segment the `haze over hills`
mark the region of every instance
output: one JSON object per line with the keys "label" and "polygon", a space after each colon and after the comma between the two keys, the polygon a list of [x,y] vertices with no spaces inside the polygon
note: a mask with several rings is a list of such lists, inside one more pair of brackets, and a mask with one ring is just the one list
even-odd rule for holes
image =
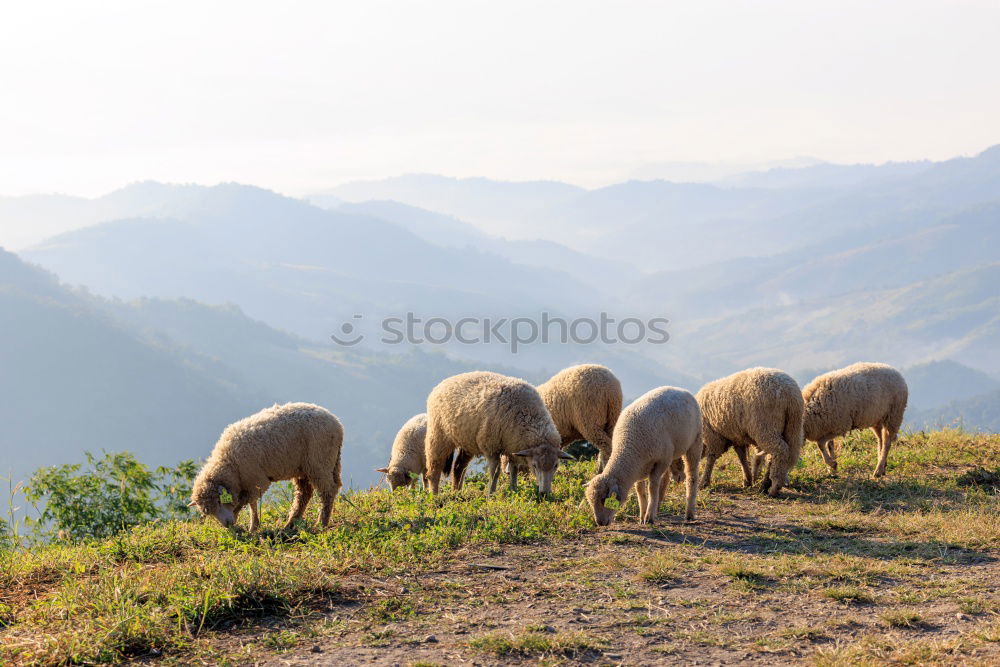
{"label": "haze over hills", "polygon": [[234,306],[214,307],[187,300],[142,299],[130,302],[108,300],[66,288],[53,276],[0,249],[0,364],[5,382],[0,383],[0,419],[3,427],[0,447],[1,475],[21,479],[40,466],[82,461],[82,451],[132,451],[150,465],[173,464],[184,458],[204,458],[226,424],[277,402],[308,401],[333,407],[346,426],[345,465],[355,484],[363,486],[378,479],[372,468],[383,463],[399,424],[423,409],[424,396],[442,378],[471,369],[471,365],[418,350],[396,355],[377,355],[309,342],[250,319]]}
{"label": "haze over hills", "polygon": [[[939,163],[911,163],[873,167],[865,164],[839,167],[841,185],[818,182],[810,187],[721,187],[717,185],[672,183],[664,181],[633,181],[598,189],[556,188],[552,183],[524,184],[420,175],[346,184],[332,189],[329,194],[350,201],[389,199],[451,215],[473,224],[485,232],[513,238],[541,238],[565,244],[580,251],[632,263],[648,271],[677,270],[735,258],[768,256],[850,234],[879,235],[903,231],[918,212],[940,216],[998,200],[997,185],[1000,181],[1000,145],[971,158],[958,158]],[[747,177],[767,178],[770,172]],[[872,178],[872,171],[886,176]]]}
{"label": "haze over hills", "polygon": [[[307,400],[330,406],[346,423],[356,484],[375,480],[367,471],[383,460],[398,424],[420,410],[427,392],[443,376],[477,367],[497,368],[538,382],[565,365],[585,361],[605,362],[621,376],[629,397],[664,383],[695,390],[706,380],[755,364],[779,366],[803,379],[856,360],[881,360],[903,368],[912,385],[910,426],[961,421],[969,427],[991,424],[1000,396],[1000,150],[994,148],[974,158],[876,167],[821,165],[755,175],[724,185],[633,182],[592,190],[552,182],[514,183],[418,176],[347,186],[305,202],[237,183],[210,187],[140,183],[97,199],[37,197],[0,200],[0,228],[8,231],[27,219],[40,230],[60,231],[20,253],[86,292],[73,290],[8,253],[0,253],[0,297],[3,308],[5,449],[28,447],[32,455],[18,458],[19,471],[66,460],[84,449],[131,449],[155,464],[205,454],[224,424],[276,401]],[[507,345],[382,346],[375,337],[378,319],[411,311],[426,317],[595,316],[603,310],[616,317],[668,317],[671,338],[666,345],[530,344],[514,355]],[[358,347],[338,347],[328,337],[359,313],[367,339]],[[70,415],[70,420],[45,420],[40,410]]]}
{"label": "haze over hills", "polygon": [[324,338],[358,312],[375,319],[419,306],[422,312],[448,318],[470,313],[504,313],[538,309],[568,310],[593,297],[593,290],[554,270],[515,264],[497,255],[456,250],[430,244],[395,224],[381,219],[322,210],[306,203],[249,186],[225,185],[212,187],[142,184],[110,196],[117,200],[146,201],[132,209],[152,211],[163,217],[116,220],[69,232],[21,252],[23,256],[56,272],[66,282],[85,285],[101,294],[130,298],[141,296],[188,297],[214,303],[230,301],[241,305],[249,315],[313,339]]}

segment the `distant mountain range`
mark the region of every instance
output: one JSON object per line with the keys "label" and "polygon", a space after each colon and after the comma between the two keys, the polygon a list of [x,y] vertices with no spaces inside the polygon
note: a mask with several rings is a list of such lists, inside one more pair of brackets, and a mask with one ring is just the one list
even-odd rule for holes
{"label": "distant mountain range", "polygon": [[188,300],[141,299],[131,302],[104,299],[64,287],[51,274],[21,262],[15,255],[0,250],[0,364],[5,382],[0,383],[0,445],[1,477],[11,473],[18,480],[40,466],[81,460],[83,450],[133,451],[150,464],[171,464],[185,458],[205,458],[226,424],[277,402],[310,401],[331,407],[345,423],[345,467],[356,484],[365,485],[378,477],[371,469],[383,462],[399,424],[424,408],[424,396],[442,378],[474,368],[470,365],[419,350],[397,355],[376,355],[311,343],[247,318],[237,307],[212,307]]}
{"label": "distant mountain range", "polygon": [[[225,423],[277,401],[311,400],[332,408],[348,425],[349,462],[359,485],[375,480],[368,471],[385,456],[396,427],[421,408],[426,392],[443,376],[473,368],[497,368],[538,382],[565,365],[583,361],[606,363],[622,377],[629,397],[664,383],[695,390],[706,380],[755,364],[779,366],[806,381],[819,372],[860,360],[886,361],[902,368],[911,384],[910,427],[959,421],[969,428],[994,428],[1000,394],[1000,147],[971,158],[876,167],[820,165],[774,170],[714,184],[631,182],[592,191],[556,182],[512,183],[421,175],[342,186],[303,201],[241,184],[205,186],[141,183],[93,200],[58,196],[0,199],[0,233],[33,241],[19,256],[57,274],[58,278],[0,250],[0,364],[6,381],[0,394],[1,452],[20,475],[41,464],[68,461],[84,449],[132,449],[156,464],[205,455]],[[671,339],[666,345],[532,345],[515,355],[504,345],[382,346],[371,336],[359,347],[338,347],[328,337],[353,321],[369,335],[381,317],[409,312],[426,316],[562,316],[668,317]]]}

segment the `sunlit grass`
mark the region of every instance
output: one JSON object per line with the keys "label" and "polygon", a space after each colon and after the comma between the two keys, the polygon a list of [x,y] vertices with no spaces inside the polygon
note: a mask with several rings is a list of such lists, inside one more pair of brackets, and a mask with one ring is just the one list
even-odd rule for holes
{"label": "sunlit grass", "polygon": [[[682,525],[683,485],[670,485],[659,525],[649,530],[637,527],[635,498],[625,501],[611,529],[595,528],[583,496],[583,485],[593,473],[592,461],[560,467],[553,496],[541,499],[528,483],[517,493],[485,497],[479,478],[458,493],[447,490],[436,499],[419,489],[350,492],[339,500],[329,530],[316,529],[316,507],[290,532],[278,530],[288,509],[280,486],[264,508],[261,532],[228,531],[209,520],[152,523],[99,542],[0,550],[0,663],[30,664],[119,662],[167,656],[182,662],[213,654],[217,639],[245,631],[251,639],[227,650],[233,662],[254,662],[263,653],[296,649],[322,624],[327,632],[345,632],[328,618],[329,610],[349,604],[365,630],[355,640],[369,647],[403,642],[399,628],[419,621],[433,599],[456,605],[506,605],[513,589],[501,588],[473,597],[457,582],[439,582],[405,595],[374,595],[343,584],[355,575],[394,581],[446,566],[466,553],[497,554],[507,545],[538,545],[537,549],[558,549],[560,543],[594,532],[607,552],[599,557],[549,563],[549,584],[536,590],[541,602],[574,585],[602,588],[607,599],[630,615],[622,630],[642,634],[660,628],[637,618],[654,618],[645,597],[680,594],[663,603],[692,617],[691,627],[670,629],[677,646],[741,647],[745,651],[782,652],[797,644],[821,664],[961,661],[977,642],[995,642],[1000,602],[974,580],[935,577],[943,567],[960,568],[996,556],[1000,539],[1000,500],[995,490],[956,483],[961,474],[976,466],[1000,467],[1000,437],[948,432],[906,435],[893,450],[887,479],[871,480],[875,439],[864,432],[850,434],[840,445],[841,474],[831,478],[813,443],[808,443],[786,496],[776,500],[742,488],[739,468],[732,456],[720,460],[714,488],[699,493],[700,525]],[[841,618],[846,613],[870,616],[868,630],[846,644],[836,628],[793,620],[785,628],[741,638],[727,629],[754,621],[746,609],[722,611],[715,602],[682,592],[685,583],[700,577],[742,604],[799,596]],[[499,631],[469,635],[464,650],[500,657],[571,659],[605,650],[610,639],[602,634],[554,632],[526,624],[521,632]],[[965,613],[974,627],[953,642],[901,642],[891,633],[924,629],[923,603],[951,600],[951,614]],[[751,507],[757,523],[716,524],[736,509],[746,518]],[[607,583],[607,571],[628,571],[625,582]]]}

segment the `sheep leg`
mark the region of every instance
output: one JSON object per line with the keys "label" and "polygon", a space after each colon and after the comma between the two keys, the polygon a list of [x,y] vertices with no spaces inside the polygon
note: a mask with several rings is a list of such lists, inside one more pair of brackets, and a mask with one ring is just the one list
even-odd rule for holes
{"label": "sheep leg", "polygon": [[879,437],[880,443],[879,460],[874,475],[876,478],[884,476],[886,472],[887,459],[892,442],[896,434],[890,430],[887,426],[883,424],[880,429]]}
{"label": "sheep leg", "polygon": [[487,468],[490,482],[488,488],[487,495],[491,495],[495,492],[499,477],[501,467],[499,457],[495,456],[487,456]]}
{"label": "sheep leg", "polygon": [[646,509],[644,524],[654,524],[657,517],[662,498],[661,492],[662,486],[662,478],[670,467],[661,463],[656,463],[648,476],[649,493],[650,497]]}
{"label": "sheep leg", "polygon": [[460,490],[464,482],[464,475],[472,459],[473,456],[460,448],[455,452],[452,470],[452,485],[455,490]]}
{"label": "sheep leg", "polygon": [[745,445],[734,445],[734,449],[740,464],[742,470],[744,482],[744,489],[753,486],[755,473],[751,470],[751,466],[748,457],[748,447]]}
{"label": "sheep leg", "polygon": [[340,473],[339,465],[332,475],[328,473],[322,476],[318,475],[310,475],[310,482],[316,489],[319,495],[321,502],[321,508],[319,520],[321,528],[325,529],[328,525],[331,514],[333,510],[335,500],[341,489]]}
{"label": "sheep leg", "polygon": [[[639,506],[639,523],[644,523],[649,499],[648,484],[646,480],[640,480],[635,485],[635,489]],[[622,500],[620,504],[624,505],[626,501]]]}
{"label": "sheep leg", "polygon": [[660,481],[660,496],[661,498],[665,497],[669,485],[672,480],[674,468],[673,463],[664,473]]}
{"label": "sheep leg", "polygon": [[509,488],[511,492],[516,492],[518,485],[518,468],[511,457],[508,464]]}
{"label": "sheep leg", "polygon": [[770,457],[765,477],[761,485],[761,491],[773,497],[778,496],[785,481],[787,475],[794,463],[791,459],[790,447],[779,435],[772,439],[759,441],[757,445]]}
{"label": "sheep leg", "polygon": [[702,448],[702,444],[700,440],[690,447],[683,457],[684,465],[686,488],[686,504],[685,521],[694,521],[695,511],[696,497],[698,485],[698,467],[701,456]]}
{"label": "sheep leg", "polygon": [[597,461],[597,474],[601,473],[610,457],[612,446],[612,440],[610,435],[604,429],[604,425],[599,425],[588,429],[587,433],[582,435],[588,442],[599,450]]}
{"label": "sheep leg", "polygon": [[705,456],[705,467],[701,478],[700,487],[703,489],[707,488],[711,483],[713,469],[718,458],[718,454],[710,453]]}
{"label": "sheep leg", "polygon": [[766,454],[761,451],[757,451],[754,455],[751,465],[751,476],[754,483],[755,483],[759,475],[761,469],[766,458]]}
{"label": "sheep leg", "polygon": [[294,478],[294,482],[296,489],[289,515],[283,529],[287,530],[293,526],[295,520],[302,518],[313,494],[313,486],[307,477]]}
{"label": "sheep leg", "polygon": [[250,500],[249,506],[251,514],[251,520],[249,528],[250,532],[256,532],[259,526],[259,499],[255,498]]}
{"label": "sheep leg", "polygon": [[817,444],[824,461],[828,466],[833,474],[837,473],[837,462],[833,447],[833,440],[829,438],[823,438],[817,441]]}
{"label": "sheep leg", "polygon": [[444,457],[436,456],[427,462],[427,470],[424,476],[424,487],[430,489],[435,496],[439,491],[441,477],[446,466],[453,452],[449,451]]}

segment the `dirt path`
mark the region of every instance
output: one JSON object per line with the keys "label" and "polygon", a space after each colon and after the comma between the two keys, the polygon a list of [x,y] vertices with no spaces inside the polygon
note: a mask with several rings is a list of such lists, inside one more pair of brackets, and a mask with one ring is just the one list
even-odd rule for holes
{"label": "dirt path", "polygon": [[699,524],[684,525],[666,516],[656,530],[641,530],[633,523],[622,523],[563,543],[495,547],[459,553],[447,566],[433,573],[385,578],[354,577],[345,582],[346,602],[326,614],[311,648],[298,648],[274,658],[269,665],[331,664],[469,664],[484,665],[539,662],[605,664],[787,664],[809,662],[852,664],[893,660],[916,663],[1000,664],[997,612],[1000,608],[1000,561],[994,552],[951,550],[936,556],[927,543],[885,539],[877,535],[807,528],[802,520],[782,516],[765,518],[755,500],[735,493],[726,513],[706,513]]}

